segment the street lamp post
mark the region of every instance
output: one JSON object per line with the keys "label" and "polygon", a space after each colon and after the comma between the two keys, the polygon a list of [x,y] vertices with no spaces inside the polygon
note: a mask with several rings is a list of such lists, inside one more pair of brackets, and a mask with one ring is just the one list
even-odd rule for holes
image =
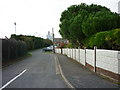
{"label": "street lamp post", "polygon": [[14,22],[15,28],[15,35],[16,33],[16,22]]}

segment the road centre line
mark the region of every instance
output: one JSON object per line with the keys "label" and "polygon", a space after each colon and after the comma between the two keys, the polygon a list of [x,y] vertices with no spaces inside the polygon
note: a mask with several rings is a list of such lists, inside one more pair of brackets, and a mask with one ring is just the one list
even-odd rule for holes
{"label": "road centre line", "polygon": [[28,70],[24,69],[26,70],[23,70],[20,74],[16,76],[4,85],[0,88],[0,90],[4,89],[6,87],[16,79],[26,72]]}

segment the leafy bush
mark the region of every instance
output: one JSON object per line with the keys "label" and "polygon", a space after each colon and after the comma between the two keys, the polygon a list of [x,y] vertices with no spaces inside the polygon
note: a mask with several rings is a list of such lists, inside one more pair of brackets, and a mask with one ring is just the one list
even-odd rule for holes
{"label": "leafy bush", "polygon": [[91,36],[92,37],[87,38],[84,43],[87,48],[94,48],[92,47],[97,46],[99,48],[109,49],[120,50],[120,29],[113,29],[115,30],[101,32],[97,33],[96,34]]}

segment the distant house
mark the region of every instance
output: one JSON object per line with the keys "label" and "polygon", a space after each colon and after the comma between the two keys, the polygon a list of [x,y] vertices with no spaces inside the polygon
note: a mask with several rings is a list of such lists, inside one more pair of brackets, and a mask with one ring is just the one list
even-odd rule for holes
{"label": "distant house", "polygon": [[61,38],[54,38],[54,42],[55,46],[59,47],[61,44],[68,44],[70,42],[68,40]]}
{"label": "distant house", "polygon": [[[65,44],[63,45],[68,44],[68,40],[61,38],[54,38],[54,44],[55,46],[60,47],[62,43],[63,44]],[[48,37],[46,38],[50,40],[53,41],[53,37],[52,32],[51,34],[49,30],[48,33],[46,37]]]}

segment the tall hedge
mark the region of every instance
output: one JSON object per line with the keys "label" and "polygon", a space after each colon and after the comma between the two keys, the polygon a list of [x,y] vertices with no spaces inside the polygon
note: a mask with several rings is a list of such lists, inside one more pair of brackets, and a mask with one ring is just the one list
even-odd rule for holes
{"label": "tall hedge", "polygon": [[10,61],[19,57],[24,56],[27,52],[27,46],[25,42],[23,41],[18,40],[20,41],[18,41],[14,39],[2,39],[2,58],[3,62],[6,61]]}
{"label": "tall hedge", "polygon": [[21,35],[17,35],[13,34],[12,36],[11,34],[11,39],[20,40],[24,41],[27,45],[29,51],[30,50],[41,48],[46,47],[52,44],[52,41],[48,40],[49,39],[44,39],[39,37],[31,36]]}

